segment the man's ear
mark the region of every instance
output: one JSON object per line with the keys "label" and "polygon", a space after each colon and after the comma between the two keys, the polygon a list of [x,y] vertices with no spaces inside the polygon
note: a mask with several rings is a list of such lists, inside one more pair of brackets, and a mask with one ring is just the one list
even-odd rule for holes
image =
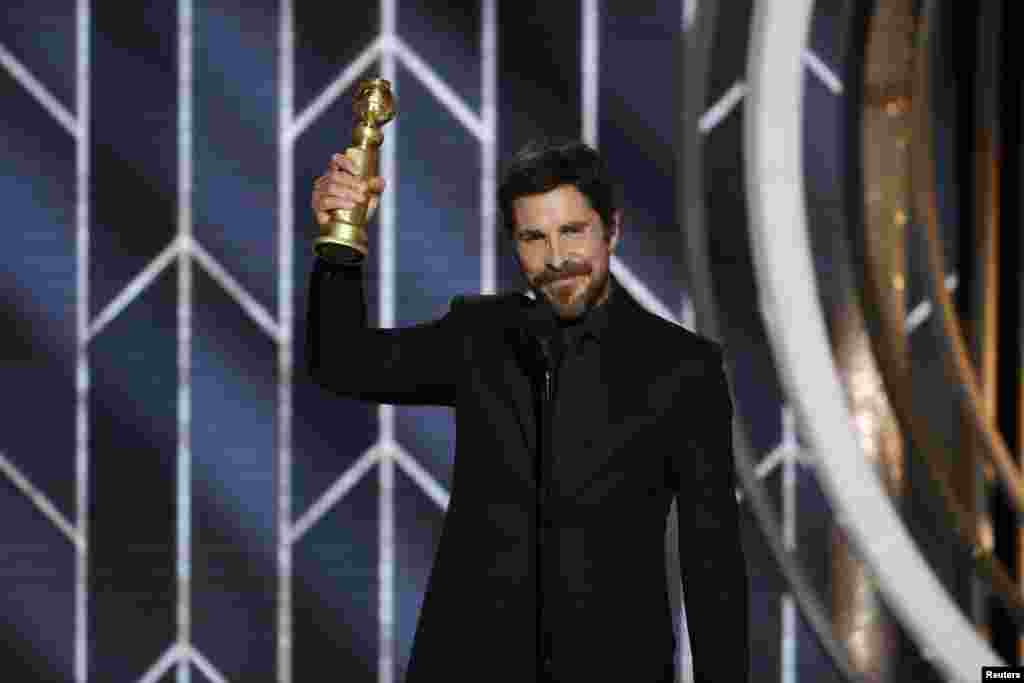
{"label": "man's ear", "polygon": [[608,226],[609,232],[609,251],[614,251],[621,235],[623,219],[623,209],[616,209],[612,215],[611,225]]}

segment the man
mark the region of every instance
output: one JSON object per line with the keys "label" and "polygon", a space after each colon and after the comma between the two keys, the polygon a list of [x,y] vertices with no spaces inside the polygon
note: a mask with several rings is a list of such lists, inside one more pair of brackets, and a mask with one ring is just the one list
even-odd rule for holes
{"label": "man", "polygon": [[[546,141],[525,146],[508,164],[499,191],[499,204],[532,298],[519,293],[455,297],[448,313],[436,321],[398,329],[367,329],[361,268],[315,262],[310,289],[306,353],[312,378],[336,394],[380,403],[445,405],[456,408],[456,450],[450,501],[418,623],[406,681],[517,681],[668,683],[672,680],[675,648],[664,561],[666,519],[672,499],[677,499],[680,562],[695,681],[745,683],[748,673],[747,573],[739,533],[731,444],[732,408],[720,346],[643,310],[610,273],[610,260],[622,233],[622,215],[607,168],[593,148],[571,141]],[[383,179],[358,180],[348,157],[336,155],[314,188],[312,205],[318,223],[326,223],[329,210],[368,200],[375,209]]]}

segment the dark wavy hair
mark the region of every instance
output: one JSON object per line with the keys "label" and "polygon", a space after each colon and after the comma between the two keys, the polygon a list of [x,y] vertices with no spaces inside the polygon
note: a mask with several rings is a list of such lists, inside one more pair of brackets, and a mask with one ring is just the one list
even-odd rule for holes
{"label": "dark wavy hair", "polygon": [[513,203],[519,197],[546,192],[566,184],[575,186],[589,201],[592,208],[600,215],[605,226],[605,239],[610,239],[610,230],[613,212],[621,206],[620,189],[611,176],[604,161],[595,149],[579,141],[566,138],[544,138],[528,142],[508,162],[503,172],[498,192],[499,205],[507,235],[514,238],[515,230]]}

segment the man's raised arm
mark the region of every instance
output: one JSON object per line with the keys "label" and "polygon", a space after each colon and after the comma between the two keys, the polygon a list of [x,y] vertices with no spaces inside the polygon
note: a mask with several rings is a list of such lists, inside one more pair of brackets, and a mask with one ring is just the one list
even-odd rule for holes
{"label": "man's raised arm", "polygon": [[[456,300],[451,311],[438,320],[404,328],[376,329],[368,327],[362,266],[335,266],[316,256],[310,282],[307,316],[306,343],[307,367],[312,378],[319,385],[339,395],[380,403],[454,406],[456,383],[462,357],[462,338],[455,321]],[[328,210],[338,208],[347,209],[369,196],[371,216],[376,209],[385,182],[379,177],[363,181],[355,176],[351,160],[341,155],[334,155],[325,174],[316,181],[312,203],[317,222],[322,225],[328,220]]]}

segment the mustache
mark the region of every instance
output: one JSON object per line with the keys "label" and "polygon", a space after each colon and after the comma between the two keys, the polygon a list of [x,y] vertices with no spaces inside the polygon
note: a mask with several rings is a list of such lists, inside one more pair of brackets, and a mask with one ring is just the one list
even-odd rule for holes
{"label": "mustache", "polygon": [[534,287],[542,287],[562,279],[578,276],[588,275],[592,272],[592,268],[588,263],[582,262],[566,262],[562,268],[557,270],[545,269],[537,278],[534,283]]}

